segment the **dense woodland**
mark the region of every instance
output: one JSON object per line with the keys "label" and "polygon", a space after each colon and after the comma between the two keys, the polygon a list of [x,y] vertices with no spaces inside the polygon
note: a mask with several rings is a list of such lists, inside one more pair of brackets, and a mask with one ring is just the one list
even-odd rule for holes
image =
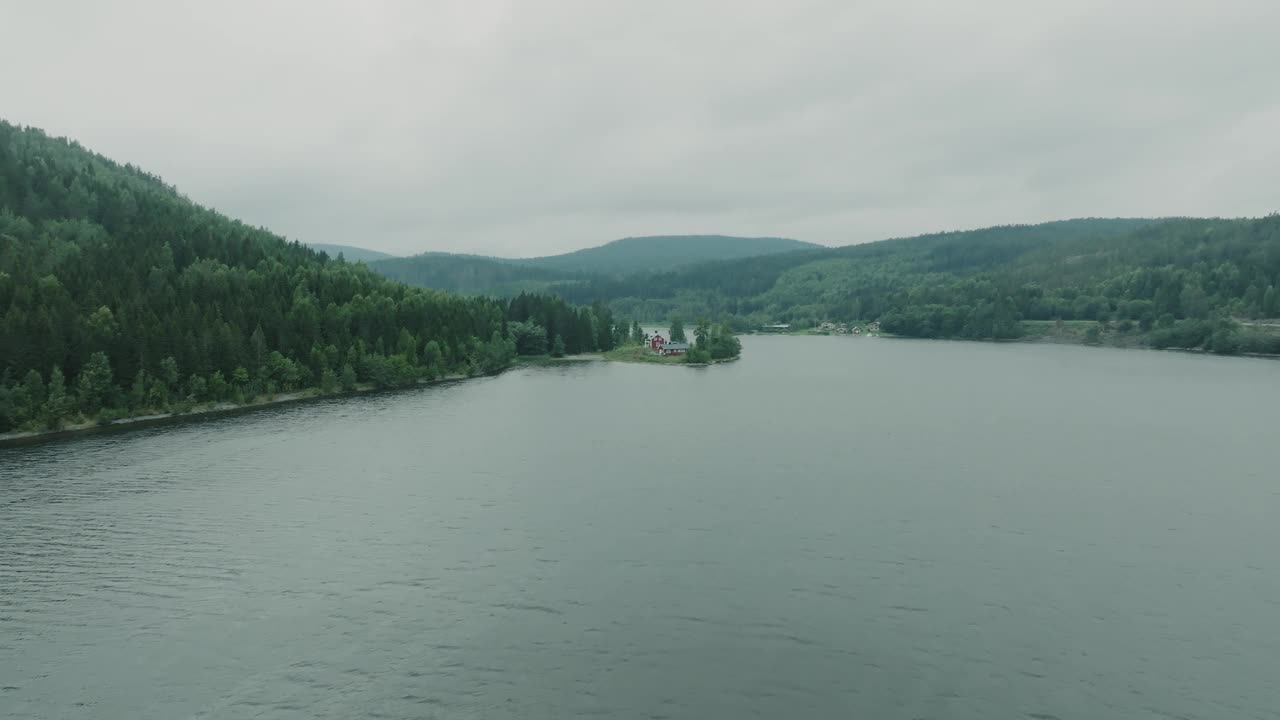
{"label": "dense woodland", "polygon": [[826,321],[856,323],[879,319],[886,331],[904,336],[934,338],[1011,339],[1025,335],[1029,321],[1086,321],[1098,324],[1085,338],[1111,337],[1121,344],[1201,349],[1222,353],[1280,353],[1280,330],[1253,322],[1280,316],[1280,215],[1256,219],[1085,219],[934,234],[837,248],[811,249],[689,265],[667,271],[555,276],[540,268],[503,266],[500,260],[451,256],[434,261],[422,256],[418,272],[396,276],[412,284],[504,293],[527,287],[554,294],[576,304],[606,304],[618,318],[658,322],[674,317],[711,317],[743,332],[777,321],[804,328]]}
{"label": "dense woodland", "polygon": [[[780,321],[804,328],[825,321],[860,322],[879,319],[885,331],[905,336],[998,339],[1021,337],[1032,320],[1094,323],[1086,337],[1128,335],[1156,347],[1199,348],[1221,353],[1280,353],[1280,335],[1265,322],[1280,316],[1280,215],[1256,219],[1088,219],[937,234],[837,248],[807,249],[689,265],[675,270],[597,273],[453,255],[443,272],[428,255],[409,259],[409,284],[446,284],[483,294],[505,283],[507,298],[455,295],[394,282],[363,265],[343,261],[200,207],[154,176],[89,152],[74,143],[0,121],[0,430],[56,428],[70,422],[176,410],[310,388],[328,392],[357,387],[403,385],[448,375],[486,373],[507,366],[516,354],[573,354],[632,342],[637,321],[709,317],[694,351],[713,357],[736,351],[732,333]],[[616,245],[631,253],[639,237]]]}
{"label": "dense woodland", "polygon": [[488,373],[507,366],[517,352],[576,352],[611,348],[617,335],[607,307],[573,308],[560,298],[525,296],[509,301],[459,296],[409,287],[383,278],[360,264],[349,264],[196,205],[153,176],[86,151],[77,144],[0,121],[0,430],[52,428],[71,422],[186,409],[201,403],[246,401],[257,396],[317,387],[326,392],[355,387],[401,385],[453,374]]}
{"label": "dense woodland", "polygon": [[368,264],[373,270],[391,279],[415,286],[466,294],[510,297],[524,293],[543,291],[553,285],[583,282],[590,278],[579,273],[549,268],[529,267],[497,258],[445,253],[426,253],[410,257],[375,260]]}
{"label": "dense woodland", "polygon": [[589,282],[552,285],[547,289],[573,302],[608,302],[617,316],[655,321],[674,316],[719,318],[740,331],[779,321],[807,328],[824,321],[853,322],[880,320],[887,332],[914,337],[1006,339],[1022,336],[1027,321],[1093,321],[1107,333],[1128,333],[1156,347],[1201,348],[1223,353],[1280,351],[1280,338],[1250,324],[1257,319],[1280,318],[1280,215],[1257,220],[1183,219],[1158,220],[1088,219],[937,234],[844,247],[702,264],[671,272],[593,278]]}

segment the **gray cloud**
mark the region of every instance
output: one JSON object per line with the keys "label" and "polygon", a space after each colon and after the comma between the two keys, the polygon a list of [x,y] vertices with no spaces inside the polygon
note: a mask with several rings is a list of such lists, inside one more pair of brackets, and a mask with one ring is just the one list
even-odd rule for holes
{"label": "gray cloud", "polygon": [[944,229],[1091,215],[1260,215],[1280,209],[1280,97],[1274,90],[1280,59],[1273,44],[1280,3],[1223,0],[890,2],[677,2],[522,1],[495,2],[77,2],[0,0],[0,116],[72,137],[105,154],[150,169],[206,205],[304,241],[344,243],[401,253],[441,250],[528,256],[563,251],[627,235],[696,232],[779,235],[839,245]]}

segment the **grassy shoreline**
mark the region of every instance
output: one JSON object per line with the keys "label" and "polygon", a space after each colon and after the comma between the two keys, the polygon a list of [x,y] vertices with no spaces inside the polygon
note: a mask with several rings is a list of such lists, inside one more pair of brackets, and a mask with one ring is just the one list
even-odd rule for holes
{"label": "grassy shoreline", "polygon": [[686,355],[669,355],[663,356],[655,354],[648,348],[644,346],[624,346],[601,354],[602,359],[606,361],[645,364],[672,365],[691,367],[701,367],[734,361],[740,358],[740,355],[728,358],[714,359],[707,362],[686,362]]}
{"label": "grassy shoreline", "polygon": [[685,365],[685,355],[671,355],[663,356],[655,354],[648,347],[641,345],[632,345],[616,348],[602,354],[605,361],[669,365]]}

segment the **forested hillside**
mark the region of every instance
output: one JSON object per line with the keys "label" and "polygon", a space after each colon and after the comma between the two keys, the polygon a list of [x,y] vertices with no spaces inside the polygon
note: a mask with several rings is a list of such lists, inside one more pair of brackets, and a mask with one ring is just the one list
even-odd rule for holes
{"label": "forested hillside", "polygon": [[612,348],[614,333],[607,310],[575,309],[554,298],[526,298],[520,305],[417,289],[385,279],[360,264],[347,264],[196,205],[157,178],[41,132],[0,122],[0,431],[16,428],[56,428],[67,422],[190,408],[193,404],[251,399],[255,396],[316,386],[328,392],[365,383],[381,386],[403,384],[447,374],[487,372],[506,366],[518,348],[507,319],[519,321],[524,336],[542,330],[542,345],[564,344],[567,352]]}
{"label": "forested hillside", "polygon": [[552,284],[580,282],[586,278],[575,273],[547,268],[538,268],[522,265],[517,262],[479,256],[442,253],[426,253],[410,257],[379,260],[368,264],[372,269],[386,277],[414,286],[461,293],[509,297],[523,293],[544,290]]}
{"label": "forested hillside", "polygon": [[822,321],[859,322],[880,319],[888,332],[914,337],[1016,338],[1028,331],[1028,322],[1083,321],[1098,323],[1098,336],[1128,334],[1159,347],[1207,348],[1222,352],[1280,352],[1274,337],[1237,321],[1280,316],[1280,215],[1258,220],[1180,219],[1160,220],[1088,219],[937,234],[846,247],[699,265],[668,273],[644,274],[550,287],[573,302],[607,301],[620,317],[659,320],[670,316],[722,318],[743,330],[778,321],[806,328]]}

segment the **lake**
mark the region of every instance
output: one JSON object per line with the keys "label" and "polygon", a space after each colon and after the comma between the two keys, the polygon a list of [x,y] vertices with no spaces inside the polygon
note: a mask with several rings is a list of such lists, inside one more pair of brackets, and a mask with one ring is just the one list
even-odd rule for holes
{"label": "lake", "polygon": [[95,434],[0,451],[0,718],[22,718],[812,718],[941,719],[1280,718],[1280,362],[1076,347],[811,337],[746,337],[740,362],[705,368],[577,362],[408,391],[333,399],[130,431]]}

